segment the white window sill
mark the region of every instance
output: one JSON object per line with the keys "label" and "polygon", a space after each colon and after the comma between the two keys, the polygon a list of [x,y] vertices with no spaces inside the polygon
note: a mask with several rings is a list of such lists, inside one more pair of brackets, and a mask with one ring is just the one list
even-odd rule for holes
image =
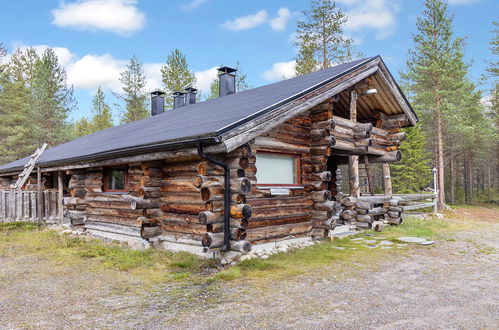
{"label": "white window sill", "polygon": [[297,190],[304,189],[304,186],[281,186],[277,185],[273,186],[258,186],[257,184],[257,189],[262,190],[279,189],[284,189]]}

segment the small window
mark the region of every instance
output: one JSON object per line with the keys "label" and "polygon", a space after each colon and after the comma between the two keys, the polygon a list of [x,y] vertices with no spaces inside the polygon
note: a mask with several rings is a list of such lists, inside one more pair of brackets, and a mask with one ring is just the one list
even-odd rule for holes
{"label": "small window", "polygon": [[104,191],[109,192],[125,192],[127,183],[127,171],[124,169],[118,169],[114,170],[110,170],[105,172],[104,179]]}
{"label": "small window", "polygon": [[299,155],[267,152],[259,152],[257,155],[256,164],[258,169],[256,174],[258,186],[296,186],[300,184],[300,176],[298,175],[300,166],[300,159]]}

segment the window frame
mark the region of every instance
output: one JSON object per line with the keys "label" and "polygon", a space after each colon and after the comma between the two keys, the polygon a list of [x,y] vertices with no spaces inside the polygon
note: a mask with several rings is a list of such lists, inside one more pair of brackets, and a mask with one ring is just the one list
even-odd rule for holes
{"label": "window frame", "polygon": [[[118,194],[127,193],[128,191],[128,168],[111,168],[104,170],[103,177],[103,192],[108,193],[113,193]],[[110,175],[113,171],[123,171],[124,173],[124,188],[122,189],[114,189],[114,190],[109,188],[108,182]]]}
{"label": "window frame", "polygon": [[301,154],[297,153],[278,151],[273,150],[269,149],[256,150],[256,156],[257,174],[258,172],[258,154],[268,154],[273,155],[288,156],[293,157],[294,161],[294,179],[295,183],[290,184],[278,183],[268,183],[262,184],[257,182],[257,188],[260,189],[283,188],[296,189],[303,189],[301,173]]}

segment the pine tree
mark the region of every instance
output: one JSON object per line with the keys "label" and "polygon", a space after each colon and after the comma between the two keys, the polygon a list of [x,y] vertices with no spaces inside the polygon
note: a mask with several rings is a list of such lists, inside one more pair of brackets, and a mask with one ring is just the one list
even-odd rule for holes
{"label": "pine tree", "polygon": [[401,145],[400,150],[402,154],[402,161],[392,164],[391,163],[392,181],[393,188],[395,193],[419,193],[425,188],[426,188],[431,180],[432,174],[429,165],[429,153],[425,150],[426,144],[426,138],[422,131],[420,126],[403,129],[407,133],[407,137]]}
{"label": "pine tree", "polygon": [[416,109],[421,115],[429,141],[436,135],[436,140],[433,144],[436,158],[435,162],[438,173],[439,203],[440,208],[445,206],[444,166],[445,136],[445,130],[448,118],[456,107],[455,102],[464,83],[464,77],[468,69],[463,60],[464,39],[453,37],[453,17],[447,13],[447,3],[442,0],[426,0],[424,13],[417,20],[418,33],[413,35],[414,46],[409,49],[407,63],[407,73],[401,75],[406,82]]}
{"label": "pine tree", "polygon": [[305,35],[303,39],[299,45],[299,49],[298,54],[296,58],[295,75],[301,75],[313,72],[317,70],[320,66],[318,61],[314,57],[314,45],[307,41]]}
{"label": "pine tree", "polygon": [[173,108],[173,99],[172,94],[175,92],[183,92],[185,88],[194,87],[196,83],[196,79],[194,73],[189,70],[187,59],[180,50],[175,49],[168,55],[166,63],[161,69],[162,77],[162,81],[164,85],[165,96],[165,106],[168,110]]}
{"label": "pine tree", "polygon": [[[240,92],[251,88],[253,87],[247,82],[247,75],[243,70],[240,65],[240,62],[238,61],[235,68],[237,70],[236,81],[236,92]],[[210,85],[210,94],[206,96],[206,100],[215,98],[219,97],[219,82],[218,78],[212,81]],[[221,67],[223,66],[222,64]]]}
{"label": "pine tree", "polygon": [[297,40],[296,44],[300,50],[297,59],[298,73],[303,72],[308,73],[315,65],[315,63],[319,64],[319,68],[324,69],[336,64],[345,62],[351,60],[352,56],[352,39],[345,37],[343,33],[343,27],[347,20],[347,18],[340,8],[337,9],[335,0],[312,0],[310,9],[303,12],[306,20],[297,22]]}
{"label": "pine tree", "polygon": [[148,95],[145,89],[147,81],[143,68],[142,63],[133,55],[124,71],[120,75],[120,81],[122,85],[123,94],[116,94],[117,98],[122,100],[125,104],[125,109],[122,113],[121,118],[121,123],[128,123],[148,117],[150,115],[147,106]]}
{"label": "pine tree", "polygon": [[73,88],[67,85],[67,77],[65,69],[59,64],[58,59],[54,52],[51,48],[47,48],[39,59],[35,63],[33,83],[31,87],[33,100],[31,111],[31,117],[33,121],[33,140],[40,144],[45,142],[52,146],[65,142],[71,137],[71,128],[67,121],[69,113],[73,110],[76,105],[73,95]]}
{"label": "pine tree", "polygon": [[75,122],[74,127],[74,138],[76,138],[90,134],[94,132],[95,132],[93,128],[92,123],[85,117],[83,117]]}
{"label": "pine tree", "polygon": [[113,122],[112,118],[111,109],[105,101],[105,96],[103,91],[100,85],[97,91],[93,98],[91,111],[92,115],[91,119],[83,118],[77,121],[74,126],[75,133],[75,137],[78,137],[90,134],[113,126]]}
{"label": "pine tree", "polygon": [[113,126],[113,122],[112,118],[111,109],[109,105],[105,101],[105,96],[103,91],[100,85],[92,101],[92,126],[93,131],[99,131]]}

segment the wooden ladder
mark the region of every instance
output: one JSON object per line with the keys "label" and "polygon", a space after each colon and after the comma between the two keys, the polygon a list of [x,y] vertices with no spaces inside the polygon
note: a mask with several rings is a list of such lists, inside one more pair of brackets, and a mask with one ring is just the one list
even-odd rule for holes
{"label": "wooden ladder", "polygon": [[37,161],[47,146],[47,143],[44,143],[40,148],[36,149],[36,150],[30,157],[30,159],[26,165],[25,163],[22,173],[19,174],[16,183],[10,185],[11,190],[12,189],[21,189],[24,184],[29,177],[36,164]]}

